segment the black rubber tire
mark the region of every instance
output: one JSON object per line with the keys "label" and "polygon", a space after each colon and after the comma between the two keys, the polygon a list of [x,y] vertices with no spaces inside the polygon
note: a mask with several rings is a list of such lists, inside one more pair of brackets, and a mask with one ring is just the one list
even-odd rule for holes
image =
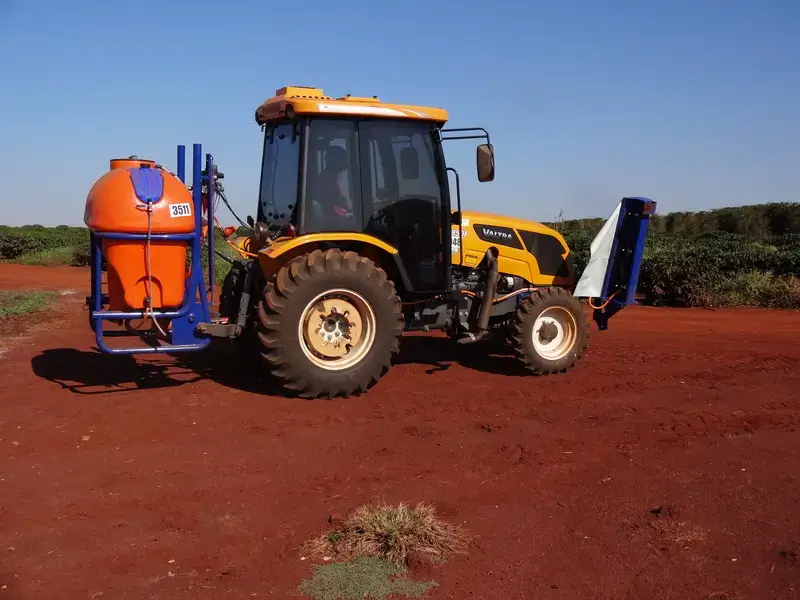
{"label": "black rubber tire", "polygon": [[[331,249],[325,251],[317,250],[294,259],[280,269],[274,280],[266,285],[263,298],[258,307],[258,338],[260,342],[261,353],[272,373],[285,387],[303,397],[347,397],[364,392],[376,384],[391,366],[392,361],[399,351],[399,341],[404,328],[402,306],[394,285],[385,272],[372,261],[353,252]],[[305,356],[298,338],[298,325],[305,307],[316,295],[335,288],[350,289],[363,297],[370,305],[375,317],[375,338],[369,353],[359,362],[343,371],[330,371],[317,366]]]}
{"label": "black rubber tire", "polygon": [[[582,303],[566,289],[558,287],[548,287],[531,293],[517,309],[511,333],[511,343],[515,353],[527,369],[537,375],[546,375],[567,372],[582,356],[587,347],[589,327]],[[577,326],[576,338],[571,350],[558,360],[550,360],[540,355],[535,349],[533,342],[533,328],[537,318],[544,310],[554,306],[563,307],[571,313]]]}
{"label": "black rubber tire", "polygon": [[222,284],[219,303],[220,313],[220,317],[226,317],[230,319],[235,319],[238,313],[240,297],[241,297],[244,275],[245,266],[242,261],[236,260],[232,265]]}

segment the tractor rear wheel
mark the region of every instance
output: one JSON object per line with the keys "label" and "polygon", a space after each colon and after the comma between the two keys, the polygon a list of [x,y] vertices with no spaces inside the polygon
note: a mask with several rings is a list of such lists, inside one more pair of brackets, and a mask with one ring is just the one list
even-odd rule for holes
{"label": "tractor rear wheel", "polygon": [[535,291],[518,307],[511,329],[511,342],[515,352],[529,371],[541,375],[565,372],[581,358],[587,345],[588,323],[583,307],[579,300],[565,289],[557,287],[551,287]]}
{"label": "tractor rear wheel", "polygon": [[262,354],[274,376],[280,380],[286,388],[306,397],[326,396],[330,398],[361,393],[373,386],[390,368],[392,360],[398,351],[404,323],[401,303],[394,286],[383,270],[370,260],[352,252],[332,249],[325,251],[317,250],[294,259],[282,267],[274,279],[265,286],[264,296],[258,307],[258,335]]}

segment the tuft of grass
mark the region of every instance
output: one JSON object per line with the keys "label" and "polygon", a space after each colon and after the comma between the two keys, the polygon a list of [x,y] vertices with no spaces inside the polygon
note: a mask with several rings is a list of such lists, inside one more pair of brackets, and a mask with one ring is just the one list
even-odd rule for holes
{"label": "tuft of grass", "polygon": [[40,311],[45,309],[51,299],[55,296],[54,292],[39,291],[19,292],[12,292],[0,291],[0,318],[4,318],[16,315],[26,314]]}
{"label": "tuft of grass", "polygon": [[414,508],[402,503],[397,506],[381,505],[360,507],[344,519],[339,527],[306,543],[305,550],[312,555],[332,555],[346,560],[361,557],[380,557],[399,565],[407,565],[410,557],[426,558],[435,562],[443,561],[450,555],[464,553],[470,537],[461,527],[447,523],[439,519],[433,506],[427,503],[420,503]]}
{"label": "tuft of grass", "polygon": [[404,597],[419,598],[432,587],[438,585],[436,581],[418,582],[408,579],[405,568],[383,558],[373,557],[362,557],[346,562],[314,566],[312,577],[302,582],[298,588],[299,592],[309,596],[316,600],[361,600],[367,598],[382,600],[390,597]]}

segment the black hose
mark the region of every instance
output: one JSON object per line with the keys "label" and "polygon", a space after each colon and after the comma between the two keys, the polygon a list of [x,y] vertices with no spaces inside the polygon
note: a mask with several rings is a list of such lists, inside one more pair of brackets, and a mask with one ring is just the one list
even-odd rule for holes
{"label": "black hose", "polygon": [[224,192],[221,187],[217,187],[217,192],[223,202],[237,221],[244,227],[252,232],[252,228],[239,218],[238,216],[232,208],[226,197]]}
{"label": "black hose", "polygon": [[233,264],[233,260],[226,256],[222,253],[219,251],[215,249],[214,252],[217,256],[221,258],[231,264]]}

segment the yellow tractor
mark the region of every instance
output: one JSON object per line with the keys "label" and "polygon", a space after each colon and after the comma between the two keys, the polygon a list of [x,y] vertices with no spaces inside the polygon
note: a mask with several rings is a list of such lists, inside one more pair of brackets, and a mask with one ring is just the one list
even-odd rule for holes
{"label": "yellow tractor", "polygon": [[[162,347],[164,352],[199,349],[212,337],[248,339],[283,386],[304,396],[345,397],[368,390],[390,369],[404,332],[442,330],[457,344],[485,344],[489,339],[507,344],[533,374],[562,373],[574,365],[586,348],[588,321],[581,296],[605,303],[594,311],[601,330],[611,315],[633,300],[649,217],[656,204],[645,198],[623,198],[593,244],[591,261],[577,287],[571,251],[560,233],[539,223],[462,210],[458,171],[445,163],[444,145],[449,140],[481,140],[476,150],[477,179],[485,183],[495,179],[494,149],[485,129],[447,129],[448,113],[442,108],[383,103],[376,97],[329,97],[316,87],[283,87],[255,111],[255,119],[265,132],[257,216],[246,218],[249,235],[227,239],[239,254],[222,287],[218,319],[201,306],[187,322],[183,307],[166,314],[154,311],[150,295],[143,301],[154,319],[178,319],[173,329],[186,343]],[[209,154],[204,171],[194,177],[194,207],[212,207],[214,194],[225,196]],[[158,202],[140,190],[153,189],[152,164],[129,170],[140,203]],[[132,312],[101,314],[103,301],[93,288],[91,322],[129,318]],[[200,275],[186,284],[206,292]],[[95,239],[98,255],[104,249]]]}

